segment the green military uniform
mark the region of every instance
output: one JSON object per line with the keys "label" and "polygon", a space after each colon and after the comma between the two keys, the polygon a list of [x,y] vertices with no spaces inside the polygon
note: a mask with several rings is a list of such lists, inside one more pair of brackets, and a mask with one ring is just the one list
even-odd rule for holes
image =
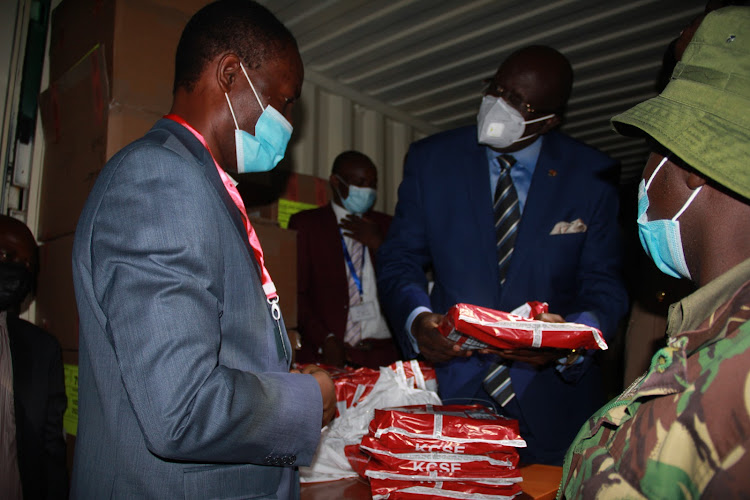
{"label": "green military uniform", "polygon": [[668,322],[668,346],[657,352],[647,373],[633,383],[629,389],[601,409],[584,425],[567,454],[558,498],[662,498],[666,499],[706,497],[723,499],[750,495],[750,258],[670,307]]}

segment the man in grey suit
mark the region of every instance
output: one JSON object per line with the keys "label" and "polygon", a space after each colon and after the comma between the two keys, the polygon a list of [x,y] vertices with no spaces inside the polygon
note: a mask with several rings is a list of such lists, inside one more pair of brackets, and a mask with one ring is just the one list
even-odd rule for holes
{"label": "man in grey suit", "polygon": [[101,171],[79,221],[74,244],[74,281],[80,320],[79,382],[79,425],[72,484],[73,498],[292,498],[300,496],[296,466],[309,464],[319,439],[321,426],[331,420],[336,402],[332,381],[325,371],[290,372],[291,351],[272,278],[263,265],[262,252],[233,180],[225,172],[269,171],[282,158],[291,132],[291,109],[300,94],[304,71],[294,37],[267,9],[247,0],[221,0],[200,10],[185,27],[177,50],[173,110],[144,136],[117,153]]}

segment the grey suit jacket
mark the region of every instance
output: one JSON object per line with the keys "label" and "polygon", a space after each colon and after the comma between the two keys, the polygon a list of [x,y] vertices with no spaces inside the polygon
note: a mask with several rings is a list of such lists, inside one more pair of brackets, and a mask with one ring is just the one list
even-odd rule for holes
{"label": "grey suit jacket", "polygon": [[291,349],[283,322],[274,321],[261,286],[259,270],[249,246],[239,212],[225,190],[209,152],[181,124],[161,119],[145,136],[117,153],[100,173],[79,220],[75,237],[73,261],[75,290],[80,319],[79,384],[79,423],[71,492],[74,498],[285,498],[299,494],[295,465],[308,465],[319,441],[323,399],[314,376],[288,373]]}

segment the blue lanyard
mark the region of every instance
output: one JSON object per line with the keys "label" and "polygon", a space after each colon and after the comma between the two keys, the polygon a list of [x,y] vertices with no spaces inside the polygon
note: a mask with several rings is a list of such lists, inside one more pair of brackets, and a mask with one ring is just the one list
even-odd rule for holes
{"label": "blue lanyard", "polygon": [[[346,263],[352,277],[357,287],[359,293],[361,298],[363,295],[363,291],[361,279],[357,274],[353,263],[350,255],[347,248],[344,240],[343,233],[340,231],[342,246],[343,251]],[[362,269],[364,265],[365,254],[366,248],[363,248],[362,257]]]}

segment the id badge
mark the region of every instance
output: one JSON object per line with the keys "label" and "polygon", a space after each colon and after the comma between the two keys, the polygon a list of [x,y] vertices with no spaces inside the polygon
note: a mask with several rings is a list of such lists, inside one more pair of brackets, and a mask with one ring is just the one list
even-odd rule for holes
{"label": "id badge", "polygon": [[376,311],[375,304],[371,301],[363,302],[354,306],[350,306],[349,311],[349,316],[353,322],[359,322],[371,320],[376,318]]}

